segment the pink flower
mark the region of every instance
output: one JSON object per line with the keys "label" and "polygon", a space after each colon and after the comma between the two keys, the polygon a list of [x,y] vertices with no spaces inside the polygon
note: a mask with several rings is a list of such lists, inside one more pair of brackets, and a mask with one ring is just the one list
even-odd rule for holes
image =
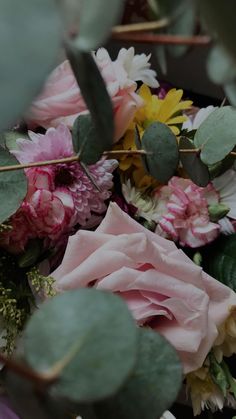
{"label": "pink flower", "polygon": [[[87,112],[87,108],[82,97],[80,90],[75,79],[68,61],[65,61],[55,69],[49,78],[41,95],[36,99],[31,108],[27,119],[30,126],[34,127],[38,125],[48,128],[52,126],[57,127],[61,122],[71,128],[77,116],[83,112]],[[100,48],[94,56],[97,64],[104,79],[113,104],[115,123],[115,141],[117,141],[124,133],[132,120],[136,111],[143,103],[142,99],[135,93],[137,85],[134,79],[129,78],[129,71],[125,69],[124,63],[120,58],[113,62],[105,48]],[[143,79],[144,75],[153,83],[153,71],[146,68],[141,70],[140,77],[137,68],[137,64],[135,60],[135,72],[131,61],[131,76],[133,75],[135,79]],[[144,67],[148,67],[147,58],[143,53],[146,58]],[[147,76],[146,72],[151,72],[151,76]],[[140,57],[136,55],[134,58]]]}
{"label": "pink flower", "polygon": [[[118,163],[114,160],[106,160],[102,159],[95,164],[90,166],[89,169],[97,185],[101,188],[101,193],[96,189],[78,163],[62,164],[27,169],[26,173],[28,180],[28,190],[27,195],[20,208],[11,219],[12,231],[2,234],[1,244],[13,252],[22,251],[30,238],[42,238],[54,243],[70,233],[72,228],[77,225],[83,226],[92,221],[94,215],[102,215],[106,209],[105,201],[110,197],[113,184],[112,179],[112,173]],[[73,155],[72,137],[68,128],[60,124],[57,129],[51,127],[45,135],[29,132],[30,140],[24,139],[18,139],[19,150],[15,150],[14,154],[21,163],[36,162],[67,157]]]}
{"label": "pink flower", "polygon": [[219,196],[217,192],[211,184],[204,188],[199,187],[190,180],[177,177],[172,177],[167,186],[160,187],[156,193],[156,198],[159,199],[159,220],[156,232],[159,234],[164,235],[176,241],[179,241],[182,246],[197,247],[202,246],[214,240],[218,235],[220,231],[219,225],[210,221],[208,210],[208,206],[219,203]]}
{"label": "pink flower", "polygon": [[205,273],[171,242],[146,229],[128,216],[113,202],[109,207],[106,216],[95,232],[81,230],[69,239],[63,262],[52,275],[56,281],[56,287],[58,291],[81,288],[94,285],[97,289],[114,292],[123,297],[126,301],[138,324],[149,326],[167,338],[178,352],[183,363],[185,373],[192,371],[200,367],[218,335],[218,328],[229,315],[229,309],[236,304],[236,297],[234,292]]}

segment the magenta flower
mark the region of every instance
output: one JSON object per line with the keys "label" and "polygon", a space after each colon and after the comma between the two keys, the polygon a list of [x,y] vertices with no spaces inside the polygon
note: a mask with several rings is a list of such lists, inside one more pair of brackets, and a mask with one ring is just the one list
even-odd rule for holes
{"label": "magenta flower", "polygon": [[[112,173],[117,165],[117,161],[102,159],[89,167],[90,172],[101,191],[97,190],[77,162],[68,164],[64,163],[56,165],[26,169],[26,173],[28,180],[28,190],[27,195],[20,208],[10,220],[13,228],[10,232],[3,233],[2,245],[11,251],[17,253],[23,250],[29,239],[34,238],[46,239],[49,244],[56,243],[65,236],[69,235],[73,227],[77,225],[86,226],[87,223],[93,224],[93,217],[104,213],[106,209],[105,201],[110,197],[113,184],[112,179]],[[30,140],[20,138],[17,142],[20,149],[12,152],[21,163],[35,162],[73,156],[73,149],[71,133],[67,127],[59,124],[59,128],[49,128],[45,135],[29,132]]]}

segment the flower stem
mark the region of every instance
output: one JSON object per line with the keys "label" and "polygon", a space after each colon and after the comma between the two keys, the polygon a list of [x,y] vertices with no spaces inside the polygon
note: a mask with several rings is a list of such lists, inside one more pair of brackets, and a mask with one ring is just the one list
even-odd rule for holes
{"label": "flower stem", "polygon": [[158,34],[146,33],[140,34],[142,33],[119,33],[113,32],[112,39],[117,40],[124,42],[131,42],[151,44],[183,45],[206,46],[211,42],[211,38],[208,36],[190,36],[192,37],[187,36]]}
{"label": "flower stem", "polygon": [[118,34],[124,33],[139,32],[151,30],[154,30],[163,28],[169,25],[169,20],[168,18],[164,18],[159,20],[148,22],[134,23],[132,24],[120,25],[113,27],[112,32],[113,35]]}
{"label": "flower stem", "polygon": [[0,354],[0,361],[4,364],[6,368],[18,375],[39,386],[43,386],[52,384],[55,381],[56,377],[52,376],[48,376],[41,374],[39,374],[34,371],[30,368],[14,360],[9,358],[3,354],[1,352]]}
{"label": "flower stem", "polygon": [[[9,171],[26,169],[30,168],[46,166],[66,163],[66,164],[75,162],[79,162],[79,160],[80,160],[78,155],[68,157],[59,159],[44,161],[35,162],[31,163],[14,165],[5,166],[1,166],[0,168],[0,172],[5,172]],[[130,155],[128,154],[135,155],[145,155],[150,154],[144,150],[112,150],[110,151],[105,151],[102,156],[111,157],[109,156]]]}

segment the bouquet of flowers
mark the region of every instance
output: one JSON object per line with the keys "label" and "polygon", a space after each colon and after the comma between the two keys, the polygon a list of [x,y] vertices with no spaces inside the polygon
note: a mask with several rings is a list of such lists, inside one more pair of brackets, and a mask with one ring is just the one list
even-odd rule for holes
{"label": "bouquet of flowers", "polygon": [[[100,46],[121,14],[123,2],[115,0],[104,18],[105,0],[97,7],[91,2],[42,0],[31,6],[24,0],[24,22],[28,22],[19,41],[19,53],[25,57],[36,46],[29,72],[22,74],[21,62],[17,62],[19,74],[13,82],[12,74],[0,69],[0,83],[7,83],[6,103],[2,109],[0,163],[0,323],[0,384],[0,419],[39,419],[81,417],[85,419],[170,419],[174,417],[168,410],[176,401],[191,404],[194,415],[200,415],[203,409],[221,410],[225,407],[236,408],[236,374],[233,363],[236,352],[236,151],[236,113],[234,103],[235,68],[232,64],[234,48],[218,23],[218,0],[214,17],[209,17],[210,1],[197,1],[210,30],[216,32],[223,45],[212,49],[208,67],[214,81],[224,85],[230,104],[199,108],[183,90],[161,82],[150,62],[151,54],[137,53],[134,47],[122,47],[114,60],[106,49]],[[191,1],[187,10],[184,0],[170,6],[161,1],[137,2],[135,11],[144,19],[155,15],[158,20],[113,27],[113,39],[137,42],[153,39],[157,43],[182,33],[181,21],[194,23],[196,11]],[[55,61],[62,34],[66,56],[44,80]],[[12,5],[8,0],[2,17],[12,31],[13,22]],[[167,26],[172,35],[141,33]],[[207,35],[191,37],[193,43],[210,43]],[[131,16],[129,1],[122,21]],[[227,7],[223,7],[224,13],[230,18]],[[28,23],[31,16],[36,26]],[[42,68],[35,70],[42,60]],[[14,88],[21,99],[16,99]]]}

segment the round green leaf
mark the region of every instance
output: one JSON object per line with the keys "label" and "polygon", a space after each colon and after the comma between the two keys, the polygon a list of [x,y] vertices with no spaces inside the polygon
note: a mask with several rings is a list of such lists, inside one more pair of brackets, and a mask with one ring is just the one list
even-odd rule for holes
{"label": "round green leaf", "polygon": [[59,378],[51,390],[53,394],[78,402],[95,401],[114,394],[127,378],[134,365],[136,357],[137,331],[134,321],[126,305],[121,298],[113,294],[92,289],[82,289],[65,293],[56,297],[44,304],[31,318],[26,329],[24,337],[25,357],[30,366],[40,373],[57,372],[56,376]]}
{"label": "round green leaf", "polygon": [[100,403],[96,404],[94,409],[98,419],[129,419],[133,418],[138,419],[155,419],[160,418],[164,411],[168,409],[176,399],[182,384],[182,371],[180,362],[175,350],[167,341],[156,332],[149,329],[140,329],[139,333],[138,356],[137,362],[133,372],[130,378],[116,395]]}
{"label": "round green leaf", "polygon": [[80,160],[87,165],[93,164],[97,162],[101,158],[102,154],[106,148],[103,143],[97,140],[98,139],[96,133],[92,119],[90,114],[85,114],[87,115],[82,115],[78,116],[74,123],[72,131],[72,136],[75,150],[79,152]]}
{"label": "round green leaf", "polygon": [[[0,210],[0,223],[2,223],[12,215],[20,206],[27,192],[27,180],[23,170],[16,171],[0,172],[0,203],[1,201]],[[6,166],[20,164],[15,157],[9,153],[9,151],[1,147],[0,148],[0,166]]]}
{"label": "round green leaf", "polygon": [[236,46],[235,42],[236,32],[235,20],[236,8],[236,4],[235,0],[227,0],[227,2],[222,2],[222,0],[198,0],[198,4],[202,17],[208,28],[214,36],[218,38],[235,60],[236,58]]}
{"label": "round green leaf", "polygon": [[163,183],[167,183],[169,179],[173,176],[177,168],[179,160],[179,155],[177,141],[175,136],[167,125],[159,122],[155,122],[151,124],[146,129],[142,138],[142,146],[149,154],[146,155],[146,162],[149,173],[155,178],[159,181]]}
{"label": "round green leaf", "polygon": [[225,94],[229,102],[232,106],[236,107],[236,77],[235,80],[231,82],[225,84],[223,87]]}
{"label": "round green leaf", "polygon": [[[210,180],[210,176],[209,171],[207,166],[202,162],[198,153],[186,153],[180,152],[180,159],[182,163],[184,169],[188,175],[191,180],[197,185],[201,187],[206,187]],[[195,150],[196,148],[194,144],[191,140],[186,137],[181,137],[179,143],[179,148],[189,150]]]}
{"label": "round green leaf", "polygon": [[79,34],[78,38],[76,42],[80,50],[85,51],[90,51],[98,47],[104,43],[110,32],[112,27],[119,19],[123,10],[124,2],[120,0],[112,0],[110,3],[106,0],[87,0],[81,2],[80,11]]}
{"label": "round green leaf", "polygon": [[207,68],[208,74],[210,78],[214,83],[219,84],[224,84],[233,81],[236,77],[236,66],[234,61],[225,49],[219,45],[213,47],[208,57],[207,64]]}
{"label": "round green leaf", "polygon": [[15,123],[16,119],[21,116],[39,91],[46,77],[53,67],[59,50],[60,42],[60,30],[61,25],[58,11],[55,0],[21,0],[19,5],[19,0],[0,0],[0,55],[5,58],[1,60],[0,73],[0,89],[1,93],[0,104],[0,111],[1,117],[0,130],[4,129]]}
{"label": "round green leaf", "polygon": [[209,165],[214,164],[224,159],[232,150],[236,144],[236,110],[230,106],[226,106],[221,108],[217,109],[208,116],[198,129],[195,135],[194,140],[196,147],[201,149],[201,159],[205,164]]}

